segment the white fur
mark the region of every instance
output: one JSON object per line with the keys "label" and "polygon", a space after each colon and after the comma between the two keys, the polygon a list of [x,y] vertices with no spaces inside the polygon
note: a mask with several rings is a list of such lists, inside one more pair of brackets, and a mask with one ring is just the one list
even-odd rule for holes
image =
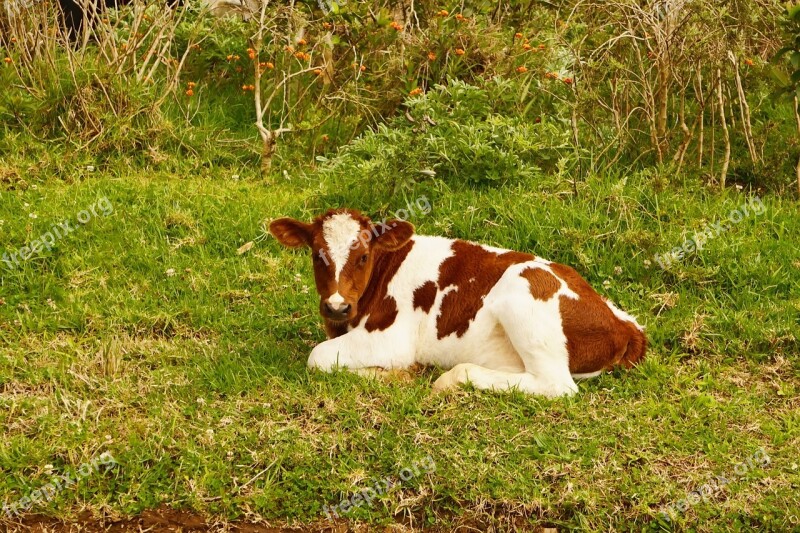
{"label": "white fur", "polygon": [[335,269],[335,279],[338,284],[340,274],[351,252],[352,246],[358,238],[361,229],[359,223],[350,215],[346,213],[337,213],[325,220],[323,224],[323,237],[327,245],[329,253]]}
{"label": "white fur", "polygon": [[[394,323],[385,330],[369,332],[365,329],[366,317],[346,334],[323,342],[313,349],[308,362],[309,367],[330,371],[338,367],[357,369],[370,367],[407,368],[416,362],[451,369],[440,377],[434,385],[436,389],[448,388],[469,381],[479,388],[500,390],[514,388],[530,393],[552,396],[572,394],[578,389],[569,371],[568,353],[560,315],[559,300],[561,296],[577,299],[577,295],[562,280],[560,289],[545,302],[531,296],[529,281],[520,275],[526,269],[539,268],[553,274],[548,261],[538,259],[510,266],[484,298],[484,303],[465,333],[460,337],[453,333],[441,339],[437,337],[437,320],[444,296],[459,288],[451,286],[438,291],[433,305],[428,313],[413,308],[413,292],[428,281],[438,282],[440,264],[453,255],[451,239],[418,235],[413,237],[413,247],[393,277],[387,289],[388,295],[395,299],[398,310]],[[501,249],[490,249],[496,253],[503,253]]]}
{"label": "white fur", "polygon": [[641,331],[645,329],[637,321],[634,317],[616,307],[609,299],[603,298],[603,299],[614,315],[621,320],[626,321],[631,323]]}

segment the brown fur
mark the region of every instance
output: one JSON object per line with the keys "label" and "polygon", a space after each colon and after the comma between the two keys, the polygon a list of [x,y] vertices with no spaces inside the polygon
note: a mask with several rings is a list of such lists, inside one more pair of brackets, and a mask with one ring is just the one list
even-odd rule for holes
{"label": "brown fur", "polygon": [[413,303],[414,309],[422,309],[424,313],[429,313],[435,301],[437,291],[435,282],[428,281],[414,291],[413,298]]}
{"label": "brown fur", "polygon": [[550,267],[556,275],[566,282],[569,288],[579,296],[578,300],[564,296],[560,296],[560,312],[569,355],[569,365],[571,373],[590,373],[605,369],[610,369],[620,364],[630,367],[644,356],[646,345],[646,339],[643,333],[630,323],[617,318],[603,300],[575,270],[567,266],[554,263]]}
{"label": "brown fur", "polygon": [[462,241],[454,241],[453,246],[454,255],[446,259],[439,268],[438,289],[443,290],[453,284],[457,289],[449,292],[443,299],[437,322],[437,337],[441,339],[453,333],[460,337],[467,331],[469,325],[483,305],[483,298],[494,286],[509,266],[534,259],[533,255],[517,252],[495,253],[473,243]]}
{"label": "brown fur", "polygon": [[528,268],[521,273],[521,276],[527,279],[529,283],[531,295],[536,299],[543,301],[547,301],[558,291],[561,286],[560,281],[550,273],[540,268]]}

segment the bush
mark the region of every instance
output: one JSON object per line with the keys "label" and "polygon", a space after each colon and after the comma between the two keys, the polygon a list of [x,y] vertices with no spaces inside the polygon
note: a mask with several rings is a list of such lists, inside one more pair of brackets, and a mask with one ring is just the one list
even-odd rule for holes
{"label": "bush", "polygon": [[342,149],[334,159],[325,162],[319,173],[334,190],[362,191],[365,196],[391,198],[401,192],[407,192],[421,181],[433,181],[456,187],[464,185],[481,186],[504,184],[537,177],[545,169],[554,169],[560,159],[572,154],[569,125],[562,121],[530,119],[520,112],[517,105],[496,95],[514,93],[514,83],[497,77],[482,88],[454,80],[447,85],[440,85],[425,95],[409,99],[405,113],[369,132]]}

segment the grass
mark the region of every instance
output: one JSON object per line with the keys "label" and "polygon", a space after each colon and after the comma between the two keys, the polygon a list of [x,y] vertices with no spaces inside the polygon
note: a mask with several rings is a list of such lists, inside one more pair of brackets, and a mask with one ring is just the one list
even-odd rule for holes
{"label": "grass", "polygon": [[[368,181],[342,186],[311,171],[269,184],[238,165],[205,166],[175,158],[161,165],[132,165],[120,157],[87,172],[84,161],[61,169],[62,179],[49,178],[17,161],[10,165],[27,183],[5,182],[0,204],[3,251],[13,251],[105,196],[114,208],[110,215],[95,217],[16,270],[0,265],[0,421],[5,438],[0,443],[0,500],[11,503],[50,480],[50,471],[70,471],[108,450],[121,468],[87,477],[31,511],[69,520],[85,508],[99,515],[130,516],[163,504],[225,521],[262,519],[284,525],[323,523],[323,505],[332,505],[430,455],[436,469],[399,483],[384,496],[345,515],[351,523],[394,524],[449,530],[458,526],[525,530],[540,525],[596,530],[787,530],[797,527],[800,435],[798,338],[800,310],[800,225],[796,201],[761,192],[765,213],[748,217],[666,272],[656,266],[652,256],[669,251],[709,223],[725,218],[755,192],[711,190],[695,179],[657,170],[630,175],[594,176],[578,184],[577,198],[567,180],[540,176],[495,188],[419,183],[394,200],[371,196]],[[434,396],[429,387],[440,371],[428,368],[405,380],[373,380],[346,374],[308,374],[304,363],[312,346],[323,340],[310,263],[305,253],[286,251],[264,233],[264,221],[287,215],[307,218],[331,205],[350,205],[383,216],[424,195],[431,202],[431,213],[411,219],[420,233],[449,235],[524,250],[574,266],[595,286],[645,323],[652,345],[645,363],[630,372],[615,372],[581,384],[578,396],[558,400],[466,390]],[[717,476],[732,480],[725,488],[665,522],[657,513]],[[738,476],[735,468],[762,447],[771,460]],[[255,246],[240,256],[236,249],[252,240]]]}

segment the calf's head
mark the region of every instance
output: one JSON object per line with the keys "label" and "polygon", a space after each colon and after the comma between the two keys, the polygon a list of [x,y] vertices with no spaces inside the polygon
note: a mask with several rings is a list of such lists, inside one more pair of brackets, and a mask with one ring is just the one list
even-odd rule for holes
{"label": "calf's head", "polygon": [[400,220],[392,220],[376,223],[355,210],[331,210],[308,223],[289,218],[277,219],[270,224],[269,231],[282,244],[289,247],[308,246],[311,250],[316,285],[320,298],[320,312],[325,319],[335,323],[347,322],[358,314],[358,302],[369,284],[376,262],[382,254],[398,250],[408,243],[414,232],[413,224]]}

